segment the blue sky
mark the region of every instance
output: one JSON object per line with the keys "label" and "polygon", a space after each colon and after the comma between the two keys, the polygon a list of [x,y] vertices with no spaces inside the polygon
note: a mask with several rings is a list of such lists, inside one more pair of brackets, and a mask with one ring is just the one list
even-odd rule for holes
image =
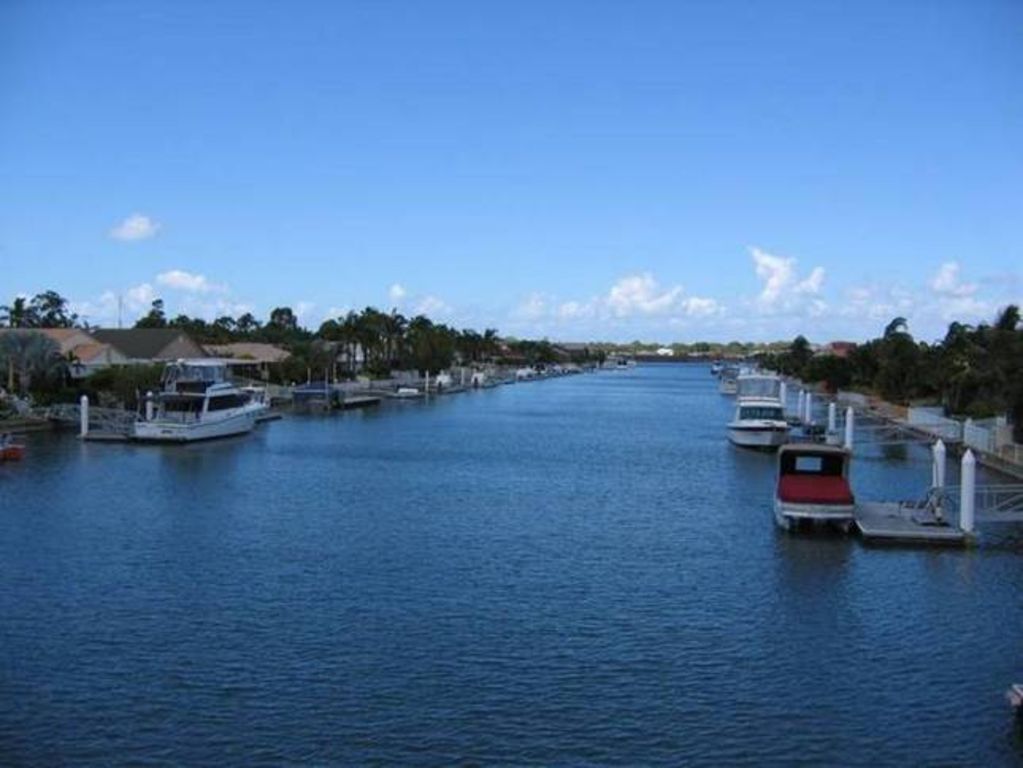
{"label": "blue sky", "polygon": [[130,321],[159,295],[172,312],[212,316],[290,304],[309,326],[349,308],[395,306],[461,325],[550,338],[676,341],[788,338],[801,331],[816,340],[870,337],[895,315],[906,315],[918,336],[937,337],[952,318],[975,322],[1023,295],[1023,5],[1015,0],[946,2],[464,2],[8,2],[0,6],[0,298],[58,288],[94,323],[115,323],[118,295]]}

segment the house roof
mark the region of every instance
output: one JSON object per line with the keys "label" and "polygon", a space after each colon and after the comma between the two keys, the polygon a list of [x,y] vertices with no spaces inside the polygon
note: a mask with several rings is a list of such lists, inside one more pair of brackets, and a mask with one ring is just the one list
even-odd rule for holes
{"label": "house roof", "polygon": [[[172,328],[143,328],[139,329],[99,329],[91,331],[93,338],[102,343],[109,344],[130,359],[160,359],[162,350],[182,338],[190,342],[190,337],[180,329]],[[203,354],[202,348],[193,342],[199,355]]]}
{"label": "house roof", "polygon": [[247,364],[278,363],[290,357],[290,352],[273,344],[253,342],[239,342],[235,343],[204,345],[205,352],[225,359],[229,366],[232,362]]}
{"label": "house roof", "polygon": [[111,350],[111,345],[100,343],[88,343],[75,346],[72,351],[74,355],[81,364],[88,364],[99,358],[107,357],[107,352]]}

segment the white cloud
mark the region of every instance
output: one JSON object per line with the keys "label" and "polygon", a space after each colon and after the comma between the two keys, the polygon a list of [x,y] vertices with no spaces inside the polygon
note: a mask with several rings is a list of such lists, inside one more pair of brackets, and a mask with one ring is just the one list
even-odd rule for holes
{"label": "white cloud", "polygon": [[529,295],[513,309],[508,320],[514,331],[530,334],[581,335],[604,338],[614,335],[614,329],[635,335],[644,323],[653,328],[662,328],[682,326],[724,314],[725,308],[715,298],[687,295],[681,285],[661,286],[650,272],[623,276],[614,282],[606,292],[587,299],[560,300],[537,292]]}
{"label": "white cloud", "polygon": [[[156,293],[152,286],[148,283],[144,283],[128,289],[123,296],[124,304],[125,308],[134,311],[141,309],[148,309],[157,297]],[[108,301],[112,300],[116,302],[117,298],[113,293],[108,291],[104,294],[104,298]]]}
{"label": "white cloud", "polygon": [[443,300],[433,295],[426,295],[419,300],[415,305],[413,314],[430,316],[431,318],[447,316],[453,312],[453,308]]}
{"label": "white cloud", "polygon": [[825,277],[824,267],[816,266],[805,279],[800,280],[797,275],[795,258],[772,255],[756,247],[751,247],[750,251],[754,264],[756,275],[762,282],[762,287],[756,303],[763,311],[770,312],[781,310],[790,310],[804,304],[808,307],[812,307],[813,303],[806,303],[804,297],[817,295],[821,292]]}
{"label": "white cloud", "polygon": [[512,313],[514,318],[524,320],[537,320],[545,316],[548,311],[548,302],[540,293],[533,293],[526,297],[520,304],[516,306]]}
{"label": "white cloud", "polygon": [[942,264],[932,279],[930,284],[931,288],[935,293],[946,296],[966,297],[975,294],[977,290],[977,285],[972,283],[962,283],[959,276],[960,268],[958,262],[950,261]]}
{"label": "white cloud", "polygon": [[224,287],[210,283],[204,275],[191,273],[177,269],[158,274],[155,281],[160,285],[173,289],[196,293],[205,293],[216,290],[224,290]]}
{"label": "white cloud", "polygon": [[321,322],[325,322],[329,320],[337,320],[346,316],[350,310],[350,307],[344,306],[330,306],[326,311]]}
{"label": "white cloud", "polygon": [[685,314],[690,317],[708,317],[722,313],[724,309],[714,298],[693,297],[689,297],[683,300],[682,305]]}
{"label": "white cloud", "polygon": [[650,273],[641,274],[623,277],[612,286],[604,302],[610,311],[617,317],[627,317],[634,314],[649,315],[664,315],[678,310],[683,290],[680,285],[663,291]]}
{"label": "white cloud", "polygon": [[161,225],[148,216],[140,213],[133,213],[109,231],[110,238],[122,241],[136,241],[148,239],[155,236]]}
{"label": "white cloud", "polygon": [[396,305],[400,304],[407,297],[407,291],[401,284],[395,283],[390,288],[388,294],[391,303]]}

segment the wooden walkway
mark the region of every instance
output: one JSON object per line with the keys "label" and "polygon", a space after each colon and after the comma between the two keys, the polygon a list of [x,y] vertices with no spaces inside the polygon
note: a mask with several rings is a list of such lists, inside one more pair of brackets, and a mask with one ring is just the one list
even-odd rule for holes
{"label": "wooden walkway", "polygon": [[855,523],[864,541],[870,543],[955,546],[965,546],[969,540],[966,534],[952,523],[939,521],[930,508],[912,503],[898,502],[863,502],[856,504]]}

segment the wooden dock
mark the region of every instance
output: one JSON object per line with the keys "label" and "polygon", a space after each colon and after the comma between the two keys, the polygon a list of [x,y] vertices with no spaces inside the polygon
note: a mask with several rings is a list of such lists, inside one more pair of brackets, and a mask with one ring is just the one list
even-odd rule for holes
{"label": "wooden dock", "polygon": [[933,545],[944,546],[965,546],[969,541],[969,537],[955,525],[939,520],[930,508],[904,502],[864,502],[856,504],[855,517],[856,526],[865,542],[881,544]]}

